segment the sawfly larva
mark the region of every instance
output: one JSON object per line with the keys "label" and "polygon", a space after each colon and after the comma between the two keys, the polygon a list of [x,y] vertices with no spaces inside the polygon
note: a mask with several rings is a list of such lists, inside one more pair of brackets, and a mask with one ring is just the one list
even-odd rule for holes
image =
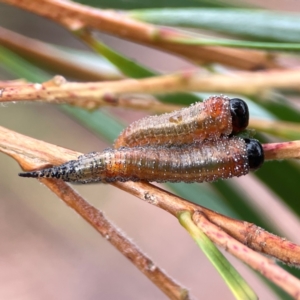
{"label": "sawfly larva", "polygon": [[149,146],[128,148],[124,147],[117,149],[107,149],[102,152],[94,152],[81,156],[76,160],[69,161],[59,166],[31,172],[18,174],[23,177],[41,177],[61,179],[68,182],[81,183],[97,182],[134,181],[161,182],[207,182],[239,176],[246,175],[250,169],[256,169],[260,167],[264,160],[264,155],[262,146],[257,140],[251,139],[243,139],[235,137],[230,138],[224,137],[216,141],[212,140],[206,140],[201,143],[195,143],[178,146],[164,147],[165,146],[153,147]]}
{"label": "sawfly larva", "polygon": [[119,148],[123,146],[127,147],[165,145],[166,146],[188,144],[195,142],[200,142],[206,139],[217,139],[224,135],[229,135],[233,133],[237,133],[245,129],[248,125],[249,117],[249,113],[247,105],[243,100],[237,98],[231,99],[225,96],[212,96],[203,102],[199,102],[187,108],[161,115],[155,116],[150,116],[134,122],[127,127],[119,136],[115,141],[114,148]]}

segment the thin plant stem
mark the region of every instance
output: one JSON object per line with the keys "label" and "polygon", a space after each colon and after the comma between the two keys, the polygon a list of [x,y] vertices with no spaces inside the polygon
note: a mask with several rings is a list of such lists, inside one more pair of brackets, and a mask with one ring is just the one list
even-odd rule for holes
{"label": "thin plant stem", "polygon": [[50,19],[66,27],[70,30],[78,30],[84,28],[91,28],[135,42],[156,48],[179,55],[187,59],[197,63],[219,63],[243,69],[254,70],[269,68],[280,68],[280,64],[275,61],[274,56],[266,52],[255,50],[246,50],[222,47],[204,46],[193,46],[175,43],[170,38],[188,38],[193,39],[194,35],[176,29],[166,28],[161,28],[157,26],[137,21],[131,18],[123,12],[118,12],[111,10],[105,10],[94,8],[69,1],[53,0],[40,0],[38,6],[35,0],[1,0],[0,2],[6,3]]}

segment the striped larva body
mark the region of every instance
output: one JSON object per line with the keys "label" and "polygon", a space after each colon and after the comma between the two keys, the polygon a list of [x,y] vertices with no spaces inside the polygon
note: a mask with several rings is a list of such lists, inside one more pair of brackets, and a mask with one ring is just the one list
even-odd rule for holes
{"label": "striped larva body", "polygon": [[187,108],[157,116],[150,116],[132,123],[123,131],[115,141],[114,148],[144,146],[150,146],[161,145],[166,146],[188,144],[195,142],[200,142],[206,139],[217,139],[224,135],[228,135],[242,131],[248,126],[249,114],[247,105],[243,100],[235,98],[231,99],[225,96],[212,96],[203,102],[199,102]]}
{"label": "striped larva body", "polygon": [[247,174],[249,170],[258,168],[262,163],[264,158],[262,147],[258,141],[249,139],[234,138],[222,138],[217,141],[207,140],[201,143],[196,143],[178,146],[166,147],[135,147],[131,148],[123,147],[119,149],[107,149],[102,152],[95,152],[80,156],[77,160],[70,161],[64,164],[47,169],[31,172],[18,174],[23,177],[38,177],[55,178],[70,182],[78,183],[101,182],[127,181],[170,182],[210,182],[219,179],[224,179]]}

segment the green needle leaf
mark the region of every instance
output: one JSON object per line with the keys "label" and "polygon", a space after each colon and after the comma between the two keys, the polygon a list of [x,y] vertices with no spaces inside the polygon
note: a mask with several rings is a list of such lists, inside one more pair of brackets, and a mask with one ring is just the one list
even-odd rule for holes
{"label": "green needle leaf", "polygon": [[244,41],[235,40],[213,39],[189,38],[164,38],[164,40],[167,40],[177,44],[193,45],[194,46],[198,45],[209,46],[217,46],[230,47],[241,48],[258,49],[262,50],[283,51],[300,51],[300,43],[275,43]]}
{"label": "green needle leaf", "polygon": [[292,42],[296,43],[300,43],[300,26],[299,21],[300,15],[295,13],[279,12],[275,12],[263,10],[245,9],[202,8],[186,8],[176,9],[167,8],[163,9],[155,9],[133,10],[128,14],[134,18],[143,21],[162,25],[206,29],[241,37],[264,41]]}
{"label": "green needle leaf", "polygon": [[189,233],[198,245],[209,260],[214,266],[222,277],[230,289],[237,299],[259,299],[255,293],[237,271],[229,262],[225,257],[212,242],[194,223],[191,217],[191,213],[187,211],[183,211],[178,217],[180,223]]}
{"label": "green needle leaf", "polygon": [[[136,79],[151,77],[159,75],[159,73],[152,70],[143,66],[119,53],[111,49],[103,43],[94,38],[90,33],[84,30],[80,30],[74,32],[77,36],[87,43],[93,50],[103,56],[113,64],[125,75],[131,78],[138,78]],[[163,102],[169,103],[180,104],[189,104],[193,103],[197,101],[201,101],[202,99],[195,95],[190,93],[174,93],[176,94],[157,95],[156,94],[157,98]]]}
{"label": "green needle leaf", "polygon": [[49,79],[50,75],[46,72],[28,62],[19,56],[15,54],[11,51],[1,46],[0,47],[0,63],[2,67],[6,69],[9,73],[18,75],[17,76],[17,77],[26,79],[33,82],[41,82]]}
{"label": "green needle leaf", "polygon": [[231,1],[213,0],[215,1],[205,0],[184,0],[186,1],[178,0],[163,0],[165,1],[157,0],[146,1],[134,0],[129,1],[119,0],[76,0],[76,2],[101,8],[106,8],[113,9],[111,8],[120,9],[126,9],[148,8],[171,7],[201,7],[205,6],[212,7],[231,7],[230,3],[235,4],[234,6],[236,7],[238,6],[243,7],[247,6],[242,3],[236,4],[237,1],[229,0]]}
{"label": "green needle leaf", "polygon": [[125,127],[111,115],[106,112],[98,110],[90,112],[80,108],[72,106],[66,105],[62,105],[61,107],[63,111],[67,113],[82,124],[85,127],[89,129],[97,135],[106,140],[112,144],[119,134]]}

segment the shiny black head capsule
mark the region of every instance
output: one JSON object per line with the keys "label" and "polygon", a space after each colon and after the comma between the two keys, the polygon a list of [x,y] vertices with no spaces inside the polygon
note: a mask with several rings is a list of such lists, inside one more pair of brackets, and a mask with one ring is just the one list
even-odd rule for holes
{"label": "shiny black head capsule", "polygon": [[232,133],[237,133],[243,130],[248,126],[249,118],[249,112],[247,104],[242,100],[238,98],[232,98],[234,99],[230,99],[230,108],[232,119],[232,124],[233,128]]}
{"label": "shiny black head capsule", "polygon": [[251,170],[255,170],[257,169],[263,164],[264,160],[264,153],[262,145],[258,141],[254,139],[249,139],[247,138],[243,140],[245,140],[247,152],[249,166]]}

